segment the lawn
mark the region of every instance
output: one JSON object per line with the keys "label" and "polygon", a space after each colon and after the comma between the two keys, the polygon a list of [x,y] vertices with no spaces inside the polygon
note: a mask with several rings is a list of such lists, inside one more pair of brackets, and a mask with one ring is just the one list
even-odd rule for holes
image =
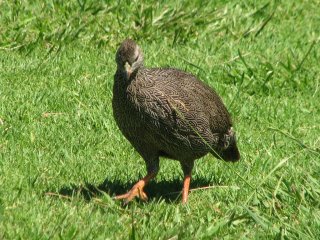
{"label": "lawn", "polygon": [[[231,239],[317,239],[320,234],[320,32],[320,6],[317,0],[247,1],[96,1],[76,0],[69,1],[38,0],[34,1],[0,1],[0,239]],[[221,95],[233,118],[242,159],[235,164],[225,163],[209,155],[195,162],[188,205],[181,205],[182,171],[178,162],[162,158],[159,175],[146,189],[150,199],[146,202],[133,201],[126,207],[111,197],[125,192],[146,173],[144,162],[120,133],[113,118],[111,103],[116,50],[120,42],[127,37],[135,39],[144,51],[146,66],[171,66],[191,72],[215,89]]]}

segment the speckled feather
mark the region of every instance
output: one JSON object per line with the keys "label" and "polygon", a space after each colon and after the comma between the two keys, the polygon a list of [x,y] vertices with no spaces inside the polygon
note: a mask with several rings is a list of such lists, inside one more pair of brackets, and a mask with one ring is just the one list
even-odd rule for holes
{"label": "speckled feather", "polygon": [[119,48],[117,56],[118,68],[114,78],[113,99],[113,109],[115,119],[121,131],[140,154],[146,162],[148,171],[158,171],[159,156],[165,156],[180,161],[183,168],[190,167],[184,171],[191,171],[194,160],[201,157],[210,152],[217,156],[216,152],[223,157],[226,150],[232,145],[232,151],[235,155],[225,160],[236,160],[240,157],[237,148],[230,115],[219,96],[211,88],[191,74],[177,69],[169,68],[145,68],[142,63],[127,79],[119,65],[132,60],[135,50],[132,46],[134,42]]}

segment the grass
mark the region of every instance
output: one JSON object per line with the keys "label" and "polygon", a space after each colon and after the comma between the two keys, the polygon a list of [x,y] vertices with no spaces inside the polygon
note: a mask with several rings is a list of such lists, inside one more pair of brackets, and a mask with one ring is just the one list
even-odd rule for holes
{"label": "grass", "polygon": [[[319,44],[320,30],[319,7],[316,1],[211,1],[190,1],[183,3],[179,1],[57,1],[0,1],[0,133],[0,239],[115,239],[235,239],[316,239],[320,232],[320,109]],[[179,192],[182,186],[182,172],[177,162],[163,159],[158,177],[146,189],[150,199],[146,204],[135,200],[126,208],[110,197],[129,189],[136,180],[145,174],[144,162],[120,133],[113,119],[111,105],[113,78],[116,66],[113,58],[118,44],[128,36],[136,39],[143,49],[147,66],[173,66],[191,72],[217,90],[232,114],[237,132],[242,159],[239,163],[230,164],[219,161],[208,155],[196,162],[188,205],[181,205]],[[205,186],[213,186],[206,189],[200,189]]]}

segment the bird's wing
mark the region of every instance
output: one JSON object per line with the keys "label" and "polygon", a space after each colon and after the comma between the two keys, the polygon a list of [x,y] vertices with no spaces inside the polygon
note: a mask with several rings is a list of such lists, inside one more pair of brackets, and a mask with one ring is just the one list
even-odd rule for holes
{"label": "bird's wing", "polygon": [[184,72],[173,69],[167,69],[161,72],[161,69],[154,72],[143,75],[146,79],[139,78],[141,81],[141,86],[139,81],[133,84],[138,91],[132,91],[131,97],[131,101],[139,112],[141,117],[141,121],[145,122],[146,126],[153,126],[150,131],[159,131],[155,128],[161,129],[161,131],[174,132],[178,135],[183,135],[198,136],[199,134],[204,136],[208,135],[211,130],[211,125],[215,125],[210,122],[213,117],[220,121],[220,116],[216,105],[217,101],[216,98],[221,101],[219,97],[206,85],[201,82],[192,75]]}

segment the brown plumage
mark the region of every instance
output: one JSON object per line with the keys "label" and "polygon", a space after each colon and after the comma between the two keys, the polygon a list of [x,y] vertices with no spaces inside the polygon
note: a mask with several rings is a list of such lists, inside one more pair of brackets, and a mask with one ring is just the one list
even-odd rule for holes
{"label": "brown plumage", "polygon": [[183,202],[187,202],[191,173],[195,160],[211,152],[215,157],[230,161],[236,161],[241,158],[236,143],[235,132],[233,131],[231,118],[221,99],[211,88],[191,74],[177,69],[169,68],[145,68],[143,64],[143,55],[141,49],[133,40],[128,39],[123,41],[116,54],[117,70],[114,77],[113,98],[112,104],[115,120],[123,134],[144,159],[147,167],[147,176],[135,184],[131,190],[127,193],[116,197],[116,199],[124,199],[128,202],[137,196],[143,199],[148,198],[142,190],[149,180],[156,176],[159,170],[159,157],[163,156],[180,161],[185,177],[182,197]]}

